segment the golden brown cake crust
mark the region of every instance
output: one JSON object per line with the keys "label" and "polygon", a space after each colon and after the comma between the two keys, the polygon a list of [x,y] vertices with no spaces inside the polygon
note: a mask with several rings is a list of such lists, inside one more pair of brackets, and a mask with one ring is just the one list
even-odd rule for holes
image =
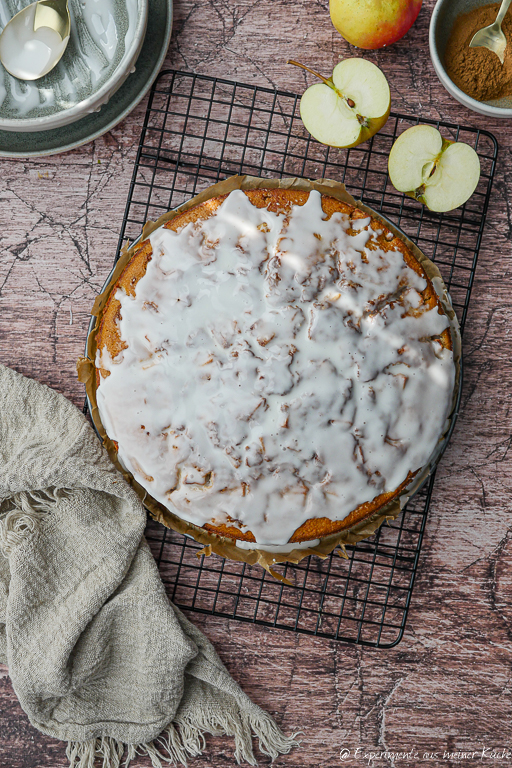
{"label": "golden brown cake crust", "polygon": [[[135,295],[136,284],[144,276],[152,254],[150,240],[144,240],[113,286],[99,322],[96,338],[99,353],[106,348],[112,358],[116,357],[126,346],[119,333],[120,302],[114,297],[119,287],[129,295]],[[369,518],[400,494],[411,481],[416,473],[410,473],[404,482],[395,490],[378,496],[371,501],[360,505],[341,521],[333,521],[327,518],[311,518],[298,528],[290,539],[291,543],[309,541],[344,531]],[[402,253],[405,263],[426,281],[426,287],[421,293],[423,300],[422,311],[433,308],[437,305],[440,315],[445,313],[428,276],[407,245],[375,218],[371,218],[370,227],[378,233],[376,246],[385,251],[398,250]],[[254,206],[276,213],[288,213],[294,205],[305,205],[310,192],[282,189],[257,189],[243,191]],[[176,216],[163,226],[177,232],[188,224],[211,217],[228,195],[223,195],[204,202]],[[346,213],[352,220],[369,217],[367,213],[347,203],[322,195],[322,208],[328,220],[335,212]],[[204,530],[235,540],[256,542],[252,531],[241,532],[236,526],[205,524]],[[438,340],[447,349],[452,349],[451,330],[445,329]],[[110,375],[108,371],[99,368],[96,372],[97,386],[100,382],[100,372],[103,377]]]}

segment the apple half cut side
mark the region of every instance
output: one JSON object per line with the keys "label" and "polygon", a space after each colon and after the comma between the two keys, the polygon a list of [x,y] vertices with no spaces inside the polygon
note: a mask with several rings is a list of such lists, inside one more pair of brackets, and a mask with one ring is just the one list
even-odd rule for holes
{"label": "apple half cut side", "polygon": [[389,85],[383,72],[373,63],[361,58],[350,58],[342,61],[333,69],[332,77],[328,79],[299,63],[294,61],[287,62],[309,71],[323,81],[309,87],[302,95],[300,103],[300,115],[305,127],[319,142],[334,147],[347,148],[355,146],[369,139],[383,127],[389,116],[391,102]]}
{"label": "apple half cut side", "polygon": [[391,182],[396,189],[423,203],[431,210],[437,212],[447,212],[464,204],[471,196],[475,190],[480,177],[480,162],[476,151],[466,143],[449,141],[443,138],[438,130],[432,126],[418,125],[410,128],[400,135],[393,145],[388,160],[389,175]]}

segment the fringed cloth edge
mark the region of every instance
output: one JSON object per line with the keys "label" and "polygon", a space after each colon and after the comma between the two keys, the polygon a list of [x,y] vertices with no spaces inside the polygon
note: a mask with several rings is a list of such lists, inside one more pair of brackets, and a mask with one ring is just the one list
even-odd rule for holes
{"label": "fringed cloth edge", "polygon": [[[0,518],[0,551],[7,558],[12,550],[19,545],[30,535],[35,533],[41,520],[48,514],[52,512],[54,506],[65,493],[65,490],[49,489],[44,491],[32,492],[20,492],[4,500],[0,507],[0,515],[4,514]],[[9,507],[8,511],[1,509],[7,505]]]}
{"label": "fringed cloth edge", "polygon": [[[187,766],[187,758],[201,755],[205,747],[205,732],[221,736],[233,736],[235,740],[234,756],[238,764],[244,762],[252,766],[257,765],[252,746],[252,735],[259,739],[259,751],[273,759],[282,754],[287,754],[300,743],[296,738],[300,732],[295,733],[288,737],[278,728],[270,716],[264,714],[257,718],[246,717],[242,718],[235,717],[217,718],[214,723],[190,718],[184,719],[179,718],[168,726],[158,739],[147,744],[125,745],[111,738],[103,738],[82,742],[69,742],[66,753],[71,768],[94,768],[98,758],[100,768],[120,768],[121,764],[126,768],[138,756],[149,756],[153,768],[163,768],[167,764]],[[125,749],[126,755],[123,763]]]}

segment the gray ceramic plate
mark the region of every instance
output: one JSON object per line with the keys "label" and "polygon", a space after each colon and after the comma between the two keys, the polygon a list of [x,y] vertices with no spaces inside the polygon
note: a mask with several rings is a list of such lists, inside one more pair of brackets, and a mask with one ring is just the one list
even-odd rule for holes
{"label": "gray ceramic plate", "polygon": [[135,69],[121,87],[99,111],[86,116],[69,125],[50,130],[27,133],[19,133],[0,130],[0,156],[9,157],[35,157],[56,154],[73,149],[91,141],[109,131],[129,114],[146,94],[160,69],[168,49],[172,29],[173,7],[173,0],[149,0],[149,9],[146,36]]}

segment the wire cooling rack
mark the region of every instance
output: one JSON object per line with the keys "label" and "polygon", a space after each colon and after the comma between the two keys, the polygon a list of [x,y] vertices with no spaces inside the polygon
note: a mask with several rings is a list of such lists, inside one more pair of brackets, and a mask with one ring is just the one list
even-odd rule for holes
{"label": "wire cooling rack", "polygon": [[[325,147],[309,137],[300,120],[297,95],[186,73],[165,70],[159,77],[151,90],[118,246],[139,236],[144,223],[176,207],[210,185],[235,173],[268,177],[295,176],[341,180],[355,197],[394,221],[440,268],[463,330],[489,201],[497,154],[497,143],[491,133],[463,126],[392,113],[384,129],[366,143],[346,151]],[[276,566],[292,586],[278,582],[259,567],[198,555],[201,545],[150,521],[147,537],[172,600],[183,609],[370,646],[393,647],[403,637],[434,481],[434,473],[394,522],[382,527],[372,538],[347,548],[348,560],[334,554],[323,561],[313,556],[296,565]],[[447,214],[436,214],[394,190],[387,177],[387,157],[395,139],[403,130],[420,122],[436,126],[447,139],[463,141],[475,147],[481,161],[481,178],[474,196],[461,208]]]}

